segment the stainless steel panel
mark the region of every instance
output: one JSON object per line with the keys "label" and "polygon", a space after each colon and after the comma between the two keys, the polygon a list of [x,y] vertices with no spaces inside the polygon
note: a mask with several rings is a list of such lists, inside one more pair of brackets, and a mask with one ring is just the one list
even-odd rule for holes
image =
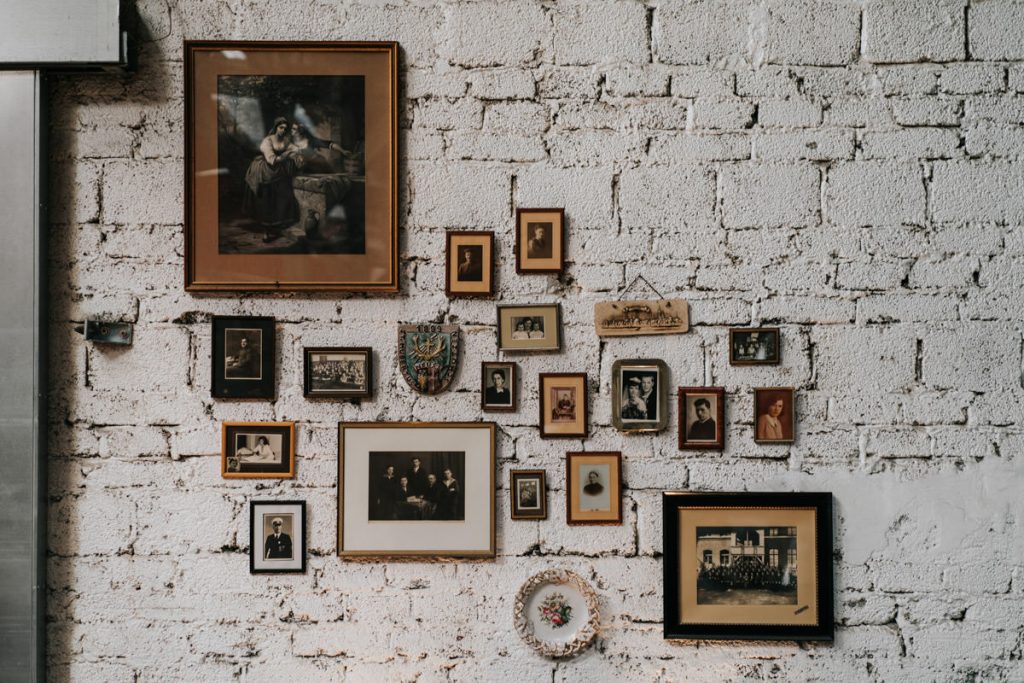
{"label": "stainless steel panel", "polygon": [[121,48],[119,0],[5,0],[2,4],[3,17],[0,21],[0,63],[32,65],[118,64],[121,60]]}
{"label": "stainless steel panel", "polygon": [[45,131],[40,72],[0,72],[0,130],[19,132],[0,136],[0,156],[7,170],[0,181],[0,317],[0,549],[0,681],[27,681],[44,679],[45,621],[46,482],[45,429],[46,290],[45,285],[46,259],[43,206]]}

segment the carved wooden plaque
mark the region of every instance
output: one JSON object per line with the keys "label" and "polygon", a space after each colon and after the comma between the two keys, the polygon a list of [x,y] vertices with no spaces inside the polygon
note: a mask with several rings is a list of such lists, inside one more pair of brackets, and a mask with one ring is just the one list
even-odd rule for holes
{"label": "carved wooden plaque", "polygon": [[669,334],[680,334],[689,331],[688,304],[684,299],[661,299],[657,300],[632,300],[595,303],[595,327],[598,335],[603,337]]}

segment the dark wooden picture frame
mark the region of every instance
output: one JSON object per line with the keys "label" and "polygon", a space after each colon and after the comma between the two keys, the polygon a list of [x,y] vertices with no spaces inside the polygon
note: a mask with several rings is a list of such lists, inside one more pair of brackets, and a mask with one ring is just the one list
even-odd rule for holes
{"label": "dark wooden picture frame", "polygon": [[[539,401],[539,423],[540,435],[541,439],[574,438],[585,439],[589,437],[589,397],[587,373],[540,373],[538,381]],[[559,380],[579,382],[581,386],[579,393],[576,397],[573,409],[574,415],[578,416],[582,401],[582,424],[580,428],[573,431],[555,429],[553,421],[548,419],[552,414],[553,408],[549,400],[547,382],[554,382]],[[573,424],[579,423],[579,419],[574,419]]]}
{"label": "dark wooden picture frame", "polygon": [[[566,232],[565,213],[563,208],[517,208],[515,227],[516,270],[518,274],[561,274],[565,268]],[[557,226],[552,225],[551,234],[551,256],[531,257],[528,253],[533,242],[531,238],[525,234],[529,228],[529,219],[531,215],[538,218],[550,218],[552,223],[557,222]],[[530,261],[539,261],[539,264],[530,265]]]}
{"label": "dark wooden picture frame", "polygon": [[[481,410],[485,412],[515,412],[518,408],[518,366],[516,362],[496,361],[482,361],[481,366],[481,385],[480,389],[481,401]],[[492,376],[495,370],[506,370],[505,385],[510,395],[508,405],[487,402],[487,393],[493,380]]]}
{"label": "dark wooden picture frame", "polygon": [[[726,426],[724,418],[725,390],[721,387],[678,387],[678,450],[724,450]],[[712,413],[712,418],[715,422],[717,438],[713,441],[689,438],[687,434],[687,423],[688,417],[687,408],[688,398],[692,395],[702,396],[711,394],[715,395],[717,407]]]}
{"label": "dark wooden picture frame", "polygon": [[[211,331],[211,396],[215,398],[236,399],[274,399],[276,394],[276,332],[275,319],[270,317],[213,316]],[[248,345],[250,357],[243,358],[241,348],[243,344]],[[259,359],[253,359],[250,355],[255,355],[257,344]]]}
{"label": "dark wooden picture frame", "polygon": [[[494,232],[487,231],[448,230],[446,234],[445,249],[445,291],[448,298],[493,298],[495,291],[495,249]],[[459,247],[481,247],[481,263],[478,264],[479,268],[480,280],[460,280],[462,268],[457,254]],[[479,242],[479,244],[459,244],[460,241],[471,242]]]}
{"label": "dark wooden picture frame", "polygon": [[[250,506],[250,574],[259,574],[305,573],[307,568],[307,545],[306,500],[252,500]],[[289,541],[293,552],[299,551],[299,566],[286,568],[262,567],[256,566],[274,558],[265,557],[271,553],[267,548],[269,543],[269,538],[264,538],[262,524],[257,536],[257,518],[258,508],[269,507],[284,507],[294,505],[297,509],[295,513],[284,513],[298,515],[298,520],[292,527],[292,532],[289,536]],[[295,526],[299,527],[299,543],[295,543]],[[256,554],[257,548],[262,548],[261,554],[265,556],[259,561]],[[266,514],[282,514],[272,512]]]}
{"label": "dark wooden picture frame", "polygon": [[[595,452],[570,452],[566,454],[566,524],[571,525],[621,525],[623,521],[623,508],[622,497],[623,485],[621,452],[613,451],[599,451]],[[608,481],[602,483],[599,479],[584,485],[580,490],[586,491],[587,487],[595,485],[609,488],[608,495],[609,511],[575,509],[573,504],[574,496],[580,482],[576,477],[576,466],[589,459],[596,460],[606,459],[612,462],[600,463],[592,463],[589,467],[608,465]]]}
{"label": "dark wooden picture frame", "polygon": [[[832,641],[834,637],[833,554],[833,509],[832,494],[820,492],[722,493],[664,492],[663,497],[663,538],[664,638],[700,640],[765,640]],[[812,512],[815,530],[804,538],[797,532],[794,544],[812,542],[815,573],[813,582],[808,581],[808,595],[802,595],[798,585],[797,599],[802,608],[786,610],[796,623],[754,623],[729,617],[708,624],[684,619],[684,596],[683,567],[697,561],[690,557],[683,558],[682,517],[687,510],[724,515],[736,512],[755,516],[761,512],[786,511]],[[798,616],[805,612],[813,595],[815,618],[808,623],[797,622]],[[724,521],[721,525],[709,524],[712,528],[728,528],[738,526]],[[697,570],[697,582],[704,580],[702,570]],[[776,527],[779,523],[766,521],[764,527]],[[770,563],[749,561],[753,564],[771,565]]]}
{"label": "dark wooden picture frame", "polygon": [[[759,327],[755,328],[729,328],[729,360],[731,366],[778,365],[781,361],[781,329],[776,327]],[[752,334],[774,335],[774,353],[763,359],[740,358],[736,352],[737,338],[743,335],[748,336]]]}
{"label": "dark wooden picture frame", "polygon": [[[795,387],[758,387],[753,389],[753,418],[754,442],[760,444],[791,444],[795,442],[796,432],[796,403]],[[782,417],[779,421],[782,434],[782,438],[765,438],[762,432],[770,428],[767,424],[770,420],[765,419],[770,417],[770,405],[780,400],[783,402]],[[762,421],[767,425],[762,427]]]}
{"label": "dark wooden picture frame", "polygon": [[[656,433],[665,429],[669,423],[668,386],[670,381],[668,365],[660,359],[620,359],[613,362],[611,379],[612,397],[611,423],[616,429],[626,434]],[[629,405],[623,405],[624,394],[628,394],[631,389],[623,386],[622,379],[624,373],[633,373],[632,384],[639,382],[637,377],[642,375],[645,380],[652,371],[656,373],[657,386],[653,390],[655,401],[657,419],[651,420],[638,418],[635,412],[632,417],[624,417],[629,411]],[[641,390],[641,385],[637,384],[637,388]],[[647,404],[642,399],[640,404]]]}
{"label": "dark wooden picture frame", "polygon": [[[268,478],[289,479],[294,477],[296,465],[295,440],[295,422],[222,422],[222,477],[228,479]],[[266,447],[272,454],[273,448],[270,437],[276,437],[280,439],[281,458],[279,463],[259,461],[263,454],[253,452]],[[245,463],[241,461],[238,453],[237,436],[257,436],[255,444],[250,438],[245,448],[251,452],[245,455],[255,455],[253,462]],[[260,443],[260,437],[264,437],[264,443]]]}
{"label": "dark wooden picture frame", "polygon": [[[496,306],[497,317],[496,332],[498,350],[506,353],[531,352],[559,352],[562,347],[562,333],[561,306],[559,302],[549,304],[525,304],[521,305],[505,304]],[[520,332],[513,328],[515,318],[539,318],[551,318],[554,328],[553,335],[548,335],[546,329],[544,338],[536,339],[526,338],[518,339],[514,336]]]}
{"label": "dark wooden picture frame", "polygon": [[[340,291],[396,293],[400,290],[398,259],[398,43],[391,41],[184,41],[185,160],[184,167],[185,290],[192,291]],[[263,169],[255,204],[238,205],[234,197],[222,213],[227,176],[208,170],[231,168],[231,182],[249,181],[252,164],[247,171],[243,160],[257,158],[255,139],[270,140],[271,134],[255,127],[257,119],[265,125],[280,118],[293,128],[274,151],[280,160],[292,155],[298,169],[288,175],[292,190],[325,197],[298,209],[276,210],[257,223],[271,226],[279,248],[259,246],[250,238],[231,244],[232,251],[244,243],[243,252],[224,251],[223,231],[271,192],[271,173]],[[335,122],[319,121],[328,128],[322,132],[308,114],[329,97],[308,78],[363,79],[351,85],[363,100],[363,118],[346,132],[356,143],[333,137]],[[272,97],[260,90],[244,99],[266,109],[257,116],[222,116],[221,86],[233,77],[232,88],[257,88],[244,82],[245,77],[292,79],[289,94]],[[326,157],[329,167],[300,173],[299,158],[304,162],[324,148],[345,158]],[[305,106],[305,119],[296,121],[288,97]],[[343,179],[345,196],[327,205],[326,192],[340,193]],[[338,176],[339,182],[326,188],[321,181],[324,175]],[[336,121],[343,119],[339,103],[331,101]],[[221,118],[229,121],[235,128],[222,130]],[[221,137],[233,143],[221,150]],[[363,232],[354,232],[354,221],[358,220]],[[332,207],[346,205],[344,216]],[[356,196],[353,187],[363,188]]]}
{"label": "dark wooden picture frame", "polygon": [[[355,400],[372,399],[374,388],[373,357],[372,347],[305,347],[303,351],[303,389],[305,398],[335,398]],[[317,390],[313,388],[313,380],[312,355],[326,353],[356,355],[362,356],[364,365],[364,379],[362,388],[353,390],[345,389]]]}
{"label": "dark wooden picture frame", "polygon": [[[512,520],[542,520],[548,518],[547,505],[547,487],[545,470],[510,470],[510,484],[509,493],[510,515]],[[518,481],[532,479],[538,480],[537,495],[538,509],[521,509],[518,491]]]}

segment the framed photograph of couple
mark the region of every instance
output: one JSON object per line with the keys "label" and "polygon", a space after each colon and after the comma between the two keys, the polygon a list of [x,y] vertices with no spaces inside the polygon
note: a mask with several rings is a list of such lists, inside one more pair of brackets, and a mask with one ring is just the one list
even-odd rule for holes
{"label": "framed photograph of couple", "polygon": [[589,434],[589,415],[586,373],[540,373],[539,378],[539,425],[541,438],[587,438]]}
{"label": "framed photograph of couple", "polygon": [[516,269],[519,274],[561,273],[564,269],[565,251],[565,220],[564,209],[558,208],[549,209],[516,209]]}
{"label": "framed photograph of couple", "polygon": [[491,298],[494,294],[494,233],[487,231],[446,231],[446,295],[451,298],[466,297]]}
{"label": "framed photograph of couple", "polygon": [[295,471],[295,422],[224,422],[222,426],[222,478],[293,478]]}
{"label": "framed photograph of couple", "polygon": [[663,361],[655,359],[615,360],[612,369],[612,423],[618,430],[628,433],[643,433],[662,431],[668,424],[668,367]]}
{"label": "framed photograph of couple", "polygon": [[572,452],[566,454],[567,476],[566,483],[567,509],[566,522],[571,525],[608,525],[621,524],[623,520],[621,499],[622,495],[622,461],[620,452]]}
{"label": "framed photograph of couple", "polygon": [[317,347],[304,349],[304,396],[308,398],[331,398],[356,399],[371,398],[373,393],[372,349],[367,347]]}
{"label": "framed photograph of couple", "polygon": [[234,317],[214,316],[212,323],[212,364],[211,395],[215,398],[246,399],[273,399],[276,393],[275,372],[276,349],[275,336],[275,320],[271,317]]}
{"label": "framed photograph of couple", "polygon": [[516,410],[518,394],[517,379],[517,364],[513,362],[505,362],[494,361],[481,363],[481,410],[487,412],[512,412]]}
{"label": "framed photograph of couple", "polygon": [[724,450],[724,416],[725,390],[719,387],[679,387],[678,393],[679,428],[678,443],[679,450]]}
{"label": "framed photograph of couple", "polygon": [[665,639],[778,640],[833,640],[832,494],[828,493],[707,493],[667,492],[663,496],[664,599],[664,635]]}
{"label": "framed photograph of couple", "polygon": [[495,424],[490,422],[452,423],[343,423],[339,423],[338,555],[350,558],[414,558],[493,557],[495,553]]}
{"label": "framed photograph of couple", "polygon": [[497,305],[498,349],[505,352],[556,351],[561,350],[561,329],[560,304]]}
{"label": "framed photograph of couple", "polygon": [[185,41],[185,283],[187,291],[328,290],[393,293],[399,290],[397,259],[397,42],[241,42]]}
{"label": "framed photograph of couple", "polygon": [[250,501],[250,574],[268,573],[304,573],[306,569],[305,501]]}
{"label": "framed photograph of couple", "polygon": [[510,475],[510,485],[511,519],[516,520],[547,519],[547,501],[546,472],[542,470],[511,470]]}

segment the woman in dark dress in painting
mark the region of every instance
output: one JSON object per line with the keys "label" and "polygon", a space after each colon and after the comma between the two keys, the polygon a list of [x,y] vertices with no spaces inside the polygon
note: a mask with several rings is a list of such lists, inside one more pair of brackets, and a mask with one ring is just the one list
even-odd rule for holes
{"label": "woman in dark dress in painting", "polygon": [[264,243],[278,238],[284,229],[296,223],[299,217],[298,204],[293,191],[292,180],[297,171],[296,157],[299,153],[293,143],[287,119],[280,117],[275,119],[273,128],[260,144],[260,154],[253,159],[245,175],[245,193],[243,203],[244,212],[263,226],[265,232]]}

